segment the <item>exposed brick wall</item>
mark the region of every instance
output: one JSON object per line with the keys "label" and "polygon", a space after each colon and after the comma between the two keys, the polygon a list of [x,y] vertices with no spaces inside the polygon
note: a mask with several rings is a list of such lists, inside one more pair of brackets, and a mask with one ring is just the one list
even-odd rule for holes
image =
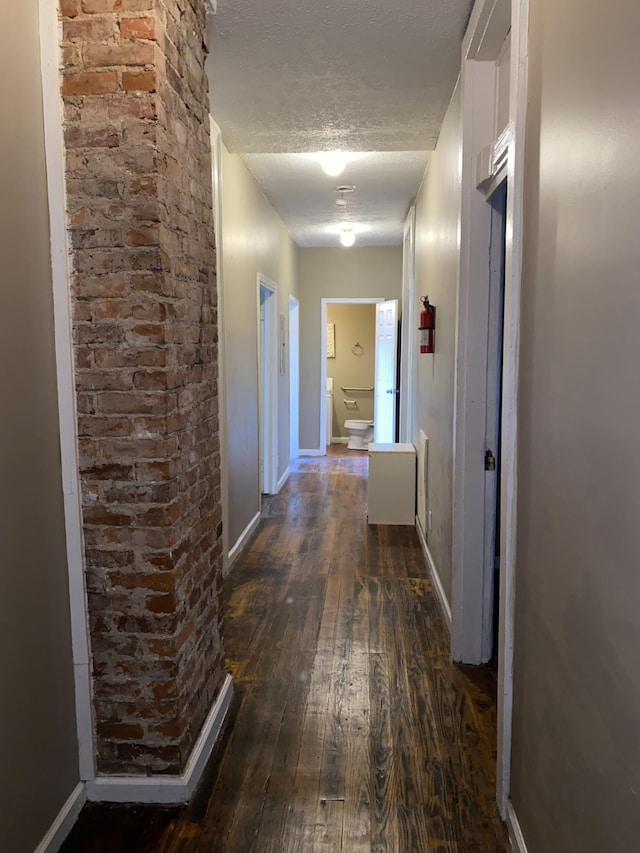
{"label": "exposed brick wall", "polygon": [[205,75],[206,27],[204,0],[59,0],[63,26],[63,92],[70,246],[72,252],[75,353],[84,530],[93,660],[98,771],[105,773],[181,772],[223,677],[220,595],[222,557],[217,389],[217,325],[207,80]]}

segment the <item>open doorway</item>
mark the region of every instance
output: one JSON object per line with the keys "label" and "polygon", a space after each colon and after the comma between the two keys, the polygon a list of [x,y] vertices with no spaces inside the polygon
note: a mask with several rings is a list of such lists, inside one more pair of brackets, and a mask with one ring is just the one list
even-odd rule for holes
{"label": "open doorway", "polygon": [[[332,443],[346,443],[348,439],[344,425],[347,420],[372,421],[376,432],[375,441],[396,441],[398,397],[397,357],[398,345],[398,300],[385,301],[382,297],[365,297],[360,298],[322,298],[321,303],[321,374],[320,435],[322,452]],[[393,359],[376,359],[376,352],[379,348],[376,344],[381,317],[389,319],[390,331],[393,336],[390,346],[393,351]],[[384,394],[386,410],[382,411],[376,400],[376,388]],[[345,309],[343,318],[336,322],[341,309]],[[391,417],[387,429],[382,429],[382,421],[386,422]],[[385,366],[384,384],[381,377]],[[357,321],[360,305],[362,314]],[[375,429],[376,417],[380,422]],[[381,310],[388,305],[389,311]]]}
{"label": "open doorway", "polygon": [[261,494],[275,494],[277,490],[277,472],[278,464],[277,441],[277,365],[278,361],[277,320],[277,285],[259,272],[258,277],[258,364],[259,390],[258,400],[259,414],[259,440],[260,490]]}

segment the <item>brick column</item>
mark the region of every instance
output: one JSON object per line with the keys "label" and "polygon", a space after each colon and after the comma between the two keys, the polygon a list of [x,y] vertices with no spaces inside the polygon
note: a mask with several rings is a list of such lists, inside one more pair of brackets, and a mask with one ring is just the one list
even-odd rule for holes
{"label": "brick column", "polygon": [[224,675],[221,635],[221,528],[217,382],[217,324],[207,79],[204,70],[206,31],[204,0],[59,0],[63,24],[63,87],[69,231],[73,270],[73,301],[78,415],[85,545],[93,663],[98,772],[134,774],[181,773]]}

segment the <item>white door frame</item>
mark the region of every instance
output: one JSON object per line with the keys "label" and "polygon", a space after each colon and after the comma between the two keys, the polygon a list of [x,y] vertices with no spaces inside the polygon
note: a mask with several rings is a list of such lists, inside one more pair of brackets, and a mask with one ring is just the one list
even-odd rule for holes
{"label": "white door frame", "polygon": [[289,458],[293,460],[299,458],[299,402],[300,398],[299,391],[299,300],[290,294],[289,299],[289,413],[290,435]]}
{"label": "white door frame", "polygon": [[462,80],[462,175],[460,237],[460,267],[457,300],[457,316],[455,389],[452,572],[452,654],[455,661],[471,664],[480,664],[488,661],[483,642],[488,614],[484,590],[489,577],[484,562],[485,504],[485,480],[484,461],[486,434],[486,418],[488,327],[490,289],[489,260],[491,229],[491,208],[482,192],[478,190],[476,166],[479,152],[492,143],[494,138],[495,65],[489,61],[475,62],[479,45],[474,44],[475,29],[483,24],[482,12],[487,3],[483,0],[474,7],[468,33],[463,44]]}
{"label": "white door frame", "polygon": [[507,815],[510,784],[511,736],[512,725],[517,499],[517,421],[523,197],[524,139],[526,110],[529,0],[477,0],[463,44],[462,63],[463,130],[460,269],[457,314],[456,345],[452,591],[452,651],[454,660],[480,664],[482,657],[485,571],[478,557],[484,553],[484,464],[486,417],[486,370],[487,324],[477,320],[488,315],[488,284],[478,272],[488,269],[488,256],[491,208],[477,187],[477,167],[481,152],[494,141],[495,63],[511,24],[511,60],[508,128],[506,150],[508,190],[506,214],[505,297],[503,357],[500,584],[497,762],[497,802],[503,818]]}
{"label": "white door frame", "polygon": [[509,108],[510,137],[507,164],[508,192],[506,206],[506,229],[503,366],[501,511],[501,557],[498,695],[497,780],[497,798],[501,816],[507,816],[510,791],[513,688],[513,664],[516,584],[518,417],[521,293],[523,242],[525,136],[527,105],[529,27],[529,0],[511,0],[511,70]]}
{"label": "white door frame", "polygon": [[400,374],[400,441],[407,443],[414,443],[415,416],[416,348],[414,344],[417,312],[415,286],[415,207],[411,206],[403,228],[403,242],[402,299],[399,305],[401,329]]}
{"label": "white door frame", "polygon": [[60,67],[59,23],[56,5],[45,0],[39,0],[38,6],[46,169],[50,230],[55,348],[63,504],[64,510],[76,719],[80,779],[86,782],[96,777],[91,672],[91,647],[85,578],[81,494],[79,471],[74,358],[72,341],[69,256],[67,236],[67,214]]}
{"label": "white door frame", "polygon": [[227,439],[228,431],[226,397],[226,348],[225,305],[223,279],[223,236],[222,199],[221,130],[210,116],[210,127],[212,154],[212,175],[213,209],[216,261],[217,316],[218,342],[218,416],[220,443],[222,534],[223,552],[223,575],[227,575],[229,571],[229,497],[228,474],[228,450]]}
{"label": "white door frame", "polygon": [[327,341],[327,305],[332,304],[373,304],[385,301],[385,297],[328,297],[321,299],[321,338],[320,361],[321,368],[320,397],[320,446],[319,451],[320,455],[326,455],[327,438],[326,434],[327,416],[326,405],[327,361],[326,357]]}
{"label": "white door frame", "polygon": [[[278,402],[277,384],[278,374],[278,285],[264,274],[259,272],[257,276],[257,338],[258,402],[259,467],[262,474],[259,478],[259,496],[260,506],[262,494],[277,494],[278,447],[278,430],[277,426]],[[264,329],[266,336],[264,351],[264,359],[261,345],[260,312],[261,303],[260,296],[263,289],[269,293],[265,301],[265,318]]]}

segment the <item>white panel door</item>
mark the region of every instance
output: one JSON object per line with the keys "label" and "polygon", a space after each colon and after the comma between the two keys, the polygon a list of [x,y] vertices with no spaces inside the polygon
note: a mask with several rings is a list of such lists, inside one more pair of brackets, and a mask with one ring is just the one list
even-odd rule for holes
{"label": "white panel door", "polygon": [[394,443],[396,432],[397,366],[398,300],[389,300],[376,305],[375,387],[374,414],[374,443]]}

